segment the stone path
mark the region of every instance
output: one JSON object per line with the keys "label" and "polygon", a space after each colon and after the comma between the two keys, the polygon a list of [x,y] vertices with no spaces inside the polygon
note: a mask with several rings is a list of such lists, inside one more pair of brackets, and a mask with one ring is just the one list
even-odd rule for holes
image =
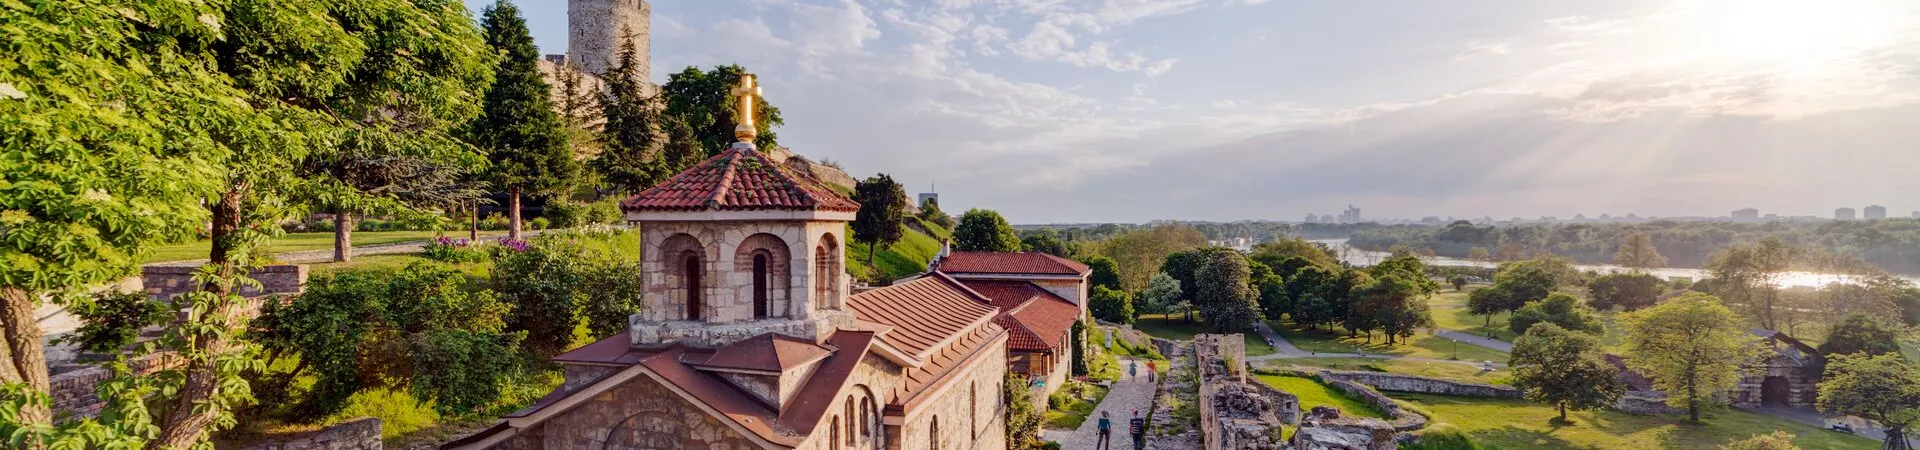
{"label": "stone path", "polygon": [[1507,353],[1512,353],[1512,344],[1508,342],[1503,341],[1469,333],[1443,329],[1435,332],[1436,336],[1459,341],[1465,343],[1496,350]]}
{"label": "stone path", "polygon": [[[1062,443],[1061,448],[1071,450],[1091,450],[1097,448],[1098,436],[1098,419],[1103,411],[1108,413],[1112,424],[1112,434],[1108,442],[1112,448],[1131,449],[1126,427],[1133,411],[1138,410],[1143,417],[1150,412],[1152,398],[1155,393],[1155,384],[1147,381],[1147,369],[1145,360],[1123,359],[1122,370],[1122,379],[1115,383],[1101,402],[1077,430],[1043,430],[1042,439]],[[1126,376],[1126,360],[1140,363],[1138,376]]]}
{"label": "stone path", "polygon": [[[1310,352],[1300,349],[1281,336],[1266,323],[1260,323],[1254,328],[1270,341],[1277,353],[1247,357],[1251,361],[1297,358],[1317,358],[1321,357],[1344,358],[1398,359],[1412,361],[1459,364],[1477,367],[1483,366],[1485,362],[1473,361],[1421,358],[1392,355],[1348,353],[1320,353]],[[1511,352],[1511,344],[1504,347],[1485,346],[1504,352]],[[1506,367],[1505,363],[1494,363],[1494,367]],[[1463,338],[1463,342],[1474,343]],[[1442,337],[1452,337],[1441,333]]]}

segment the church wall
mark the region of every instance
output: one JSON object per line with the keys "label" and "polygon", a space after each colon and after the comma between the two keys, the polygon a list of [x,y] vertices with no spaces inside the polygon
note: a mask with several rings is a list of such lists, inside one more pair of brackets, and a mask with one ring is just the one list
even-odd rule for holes
{"label": "church wall", "polygon": [[[1007,366],[1003,339],[1000,344],[975,356],[973,361],[957,370],[962,378],[949,380],[947,385],[910,417],[905,418],[901,431],[900,449],[933,449],[933,440],[938,439],[940,450],[963,449],[1002,449],[1006,448],[1003,398],[1000,394]],[[974,386],[977,400],[969,411],[969,386]],[[938,436],[932,435],[936,421],[938,425]]]}
{"label": "church wall", "polygon": [[[828,411],[820,417],[821,423],[807,440],[800,445],[796,446],[796,450],[830,450],[834,449],[855,450],[880,449],[886,448],[884,442],[895,437],[884,435],[886,428],[882,423],[881,410],[892,400],[890,396],[901,381],[902,375],[900,367],[884,359],[870,354],[855,366],[843,390],[829,406]],[[871,395],[873,400],[871,435],[862,437],[859,433],[858,420],[861,399]],[[841,418],[841,441],[838,447],[831,445],[831,427],[836,416]],[[848,420],[846,412],[848,400],[853,402],[855,411],[852,434],[847,431]],[[852,445],[845,442],[848,435],[854,436]]]}
{"label": "church wall", "polygon": [[1088,284],[1085,278],[1076,281],[1060,280],[1031,280],[1035,284],[1052,293],[1060,296],[1080,307],[1081,311],[1080,315],[1082,319],[1089,317],[1087,313]]}
{"label": "church wall", "polygon": [[597,450],[608,448],[695,448],[719,450],[742,450],[760,448],[748,438],[647,376],[642,375],[597,395],[578,405],[520,433],[492,449]]}

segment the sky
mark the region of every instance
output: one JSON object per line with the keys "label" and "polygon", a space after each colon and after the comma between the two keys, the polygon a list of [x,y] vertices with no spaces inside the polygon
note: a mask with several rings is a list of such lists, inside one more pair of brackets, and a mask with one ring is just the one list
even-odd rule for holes
{"label": "sky", "polygon": [[[741,64],[759,76],[765,97],[783,111],[779,142],[810,158],[838,161],[856,178],[886,172],[911,194],[937,188],[944,209],[989,208],[1017,223],[1259,219],[1292,220],[1358,205],[1369,218],[1596,216],[1722,216],[1748,206],[1767,214],[1830,216],[1835,208],[1882,204],[1898,217],[1920,208],[1920,4],[1899,0],[1525,0],[1337,1],[1263,0],[661,0],[652,2],[653,79],[686,67]],[[524,0],[520,4],[543,54],[565,52],[568,25],[565,0]],[[466,0],[476,12],[492,1]]]}

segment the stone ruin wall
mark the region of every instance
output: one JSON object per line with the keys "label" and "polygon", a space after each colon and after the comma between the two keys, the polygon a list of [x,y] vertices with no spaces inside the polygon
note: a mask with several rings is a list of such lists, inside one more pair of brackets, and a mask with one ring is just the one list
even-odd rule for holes
{"label": "stone ruin wall", "polygon": [[1202,334],[1194,337],[1193,352],[1200,381],[1198,394],[1201,432],[1205,449],[1213,450],[1268,449],[1281,445],[1280,424],[1293,422],[1298,416],[1298,398],[1292,395],[1248,380],[1244,338],[1239,334],[1208,335]]}
{"label": "stone ruin wall", "polygon": [[[567,9],[569,22],[568,56],[588,73],[604,73],[615,63],[623,40],[632,39],[636,52],[636,60],[644,62],[651,61],[650,40],[650,6],[646,0],[569,0]],[[638,64],[636,76],[641,81],[651,81],[650,64]]]}

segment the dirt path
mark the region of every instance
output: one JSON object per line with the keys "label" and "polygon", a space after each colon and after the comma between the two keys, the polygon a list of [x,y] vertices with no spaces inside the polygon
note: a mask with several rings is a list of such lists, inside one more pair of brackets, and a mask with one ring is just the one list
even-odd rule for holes
{"label": "dirt path", "polygon": [[[1122,378],[1112,388],[1077,430],[1043,430],[1042,439],[1061,443],[1063,449],[1090,450],[1097,448],[1098,436],[1098,420],[1103,412],[1109,415],[1112,429],[1108,444],[1113,448],[1127,449],[1131,448],[1127,433],[1127,423],[1134,411],[1138,411],[1144,417],[1150,410],[1152,397],[1155,393],[1155,384],[1147,381],[1147,371],[1144,360],[1129,360],[1122,363]],[[1127,376],[1127,361],[1136,361],[1139,365],[1139,376]]]}

